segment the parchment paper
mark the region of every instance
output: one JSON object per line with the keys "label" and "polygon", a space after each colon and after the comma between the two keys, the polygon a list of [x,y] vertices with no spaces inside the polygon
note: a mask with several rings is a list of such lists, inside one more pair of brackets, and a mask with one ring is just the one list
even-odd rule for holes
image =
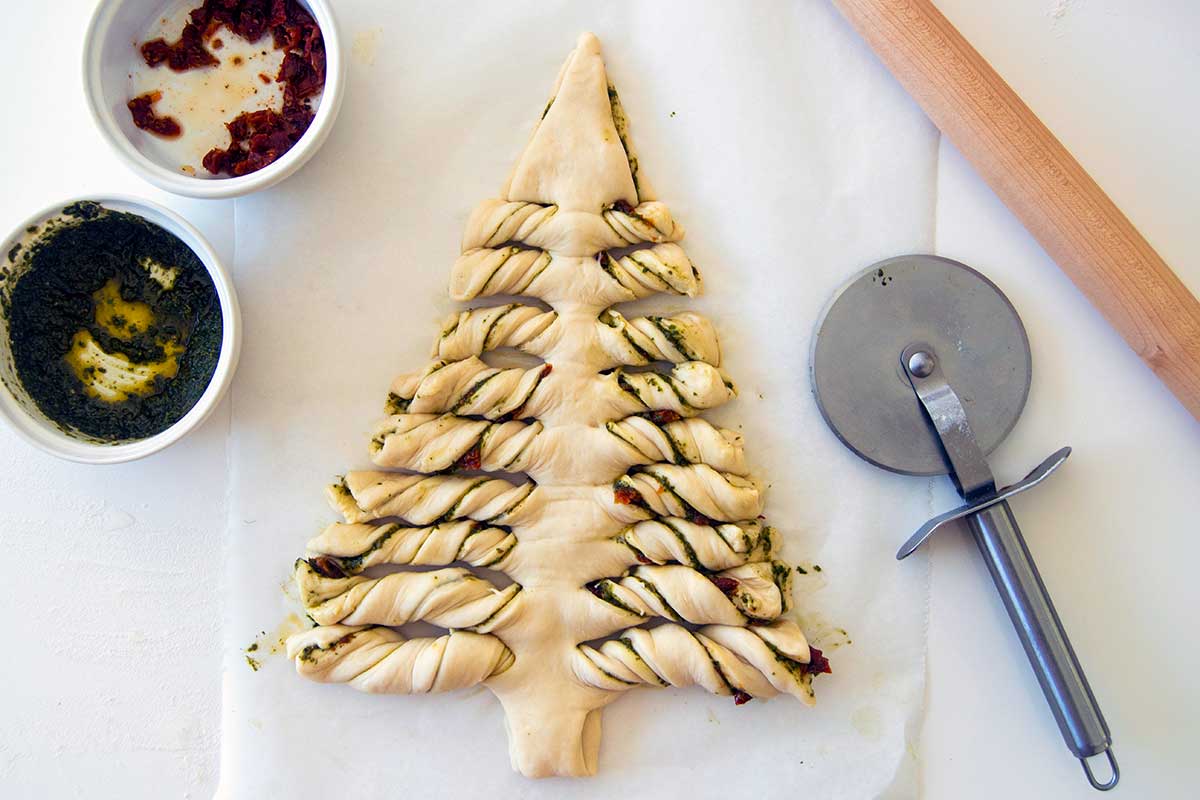
{"label": "parchment paper", "polygon": [[[923,695],[927,567],[923,555],[897,565],[892,553],[928,507],[925,483],[884,473],[857,460],[824,427],[811,396],[807,372],[810,333],[824,301],[847,276],[878,258],[932,248],[937,133],[830,7],[822,2],[723,3],[537,2],[426,4],[346,0],[336,3],[351,71],[341,118],[322,152],[293,179],[236,204],[236,271],[246,328],[242,361],[234,390],[225,582],[228,590],[221,797],[609,797],[914,797],[916,743]],[[835,668],[816,682],[818,706],[811,710],[785,698],[741,706],[694,689],[635,690],[605,710],[599,775],[594,779],[531,781],[510,772],[501,708],[486,689],[424,697],[370,696],[300,680],[282,655],[269,652],[280,621],[299,607],[283,588],[307,538],[333,519],[321,489],[336,473],[366,466],[368,434],[394,375],[425,364],[440,319],[453,308],[445,290],[467,213],[481,199],[496,196],[579,32],[596,31],[627,112],[643,170],[689,233],[682,244],[706,277],[706,296],[695,302],[661,296],[638,305],[663,311],[695,309],[713,318],[723,339],[724,365],[742,394],[713,418],[745,432],[748,458],[769,485],[767,516],[786,538],[784,559],[810,569],[796,578],[799,619]],[[257,639],[261,670],[251,671],[242,650]]]}

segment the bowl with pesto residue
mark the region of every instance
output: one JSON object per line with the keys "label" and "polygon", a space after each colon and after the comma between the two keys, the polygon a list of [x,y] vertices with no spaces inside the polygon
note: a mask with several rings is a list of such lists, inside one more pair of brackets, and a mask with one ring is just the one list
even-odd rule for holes
{"label": "bowl with pesto residue", "polygon": [[136,459],[161,450],[198,426],[215,407],[231,381],[240,349],[240,316],[232,281],[207,242],[192,225],[163,207],[133,198],[109,197],[59,203],[24,222],[0,247],[0,414],[26,439],[56,456],[87,463],[115,463]]}

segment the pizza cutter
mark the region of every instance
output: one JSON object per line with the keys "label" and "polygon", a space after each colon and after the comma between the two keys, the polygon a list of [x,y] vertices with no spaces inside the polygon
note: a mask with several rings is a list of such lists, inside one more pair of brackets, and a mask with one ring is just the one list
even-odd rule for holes
{"label": "pizza cutter", "polygon": [[[964,520],[981,552],[1069,749],[1080,761],[1091,785],[1102,792],[1116,786],[1120,772],[1111,747],[1111,734],[1010,508],[1008,499],[1039,484],[1066,460],[1071,448],[1057,450],[1018,483],[998,488],[986,458],[1013,428],[1025,404],[1031,381],[1031,356],[1025,329],[1013,306],[994,283],[964,264],[932,255],[907,255],[881,261],[852,278],[835,294],[818,323],[811,354],[812,381],[819,410],[838,438],[857,455],[886,470],[916,476],[949,475],[966,504],[927,521],[897,552],[898,560],[909,556],[934,533],[955,520]],[[1099,781],[1087,759],[1104,753],[1112,771],[1108,782]]]}

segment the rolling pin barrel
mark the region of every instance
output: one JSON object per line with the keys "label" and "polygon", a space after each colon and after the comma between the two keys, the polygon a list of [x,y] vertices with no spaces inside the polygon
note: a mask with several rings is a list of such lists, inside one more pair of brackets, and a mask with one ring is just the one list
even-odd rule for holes
{"label": "rolling pin barrel", "polygon": [[1200,303],[1093,179],[990,65],[928,0],[832,0],[931,119],[943,131],[1080,290],[1191,413],[1200,421]]}
{"label": "rolling pin barrel", "polygon": [[[1027,656],[1068,747],[1081,762],[1090,783],[1101,791],[1113,788],[1119,780],[1119,769],[1111,748],[1111,734],[1007,501],[1002,501],[967,517],[967,523],[982,554]],[[1113,772],[1107,782],[1098,781],[1091,769],[1088,758],[1104,753]]]}

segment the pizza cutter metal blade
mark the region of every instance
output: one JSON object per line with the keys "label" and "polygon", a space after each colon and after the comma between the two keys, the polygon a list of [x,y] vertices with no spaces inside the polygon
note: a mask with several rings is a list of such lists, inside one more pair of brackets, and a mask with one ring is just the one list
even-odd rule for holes
{"label": "pizza cutter metal blade", "polygon": [[[1014,427],[1026,401],[1031,380],[1031,355],[1024,327],[1013,306],[994,283],[964,264],[932,255],[908,255],[881,261],[854,277],[835,294],[818,323],[811,354],[812,383],[821,413],[839,439],[860,457],[886,470],[912,475],[949,474],[966,504],[926,522],[901,548],[896,557],[902,560],[951,520],[963,519],[977,543],[1069,749],[1079,759],[1091,786],[1103,791],[1116,786],[1120,772],[1111,747],[1110,732],[1009,506],[1007,499],[1040,483],[1069,457],[1070,447],[1056,451],[1018,483],[1002,488],[996,484],[986,458]],[[1106,756],[1112,772],[1108,782],[1097,780],[1087,759],[1102,754]]]}

